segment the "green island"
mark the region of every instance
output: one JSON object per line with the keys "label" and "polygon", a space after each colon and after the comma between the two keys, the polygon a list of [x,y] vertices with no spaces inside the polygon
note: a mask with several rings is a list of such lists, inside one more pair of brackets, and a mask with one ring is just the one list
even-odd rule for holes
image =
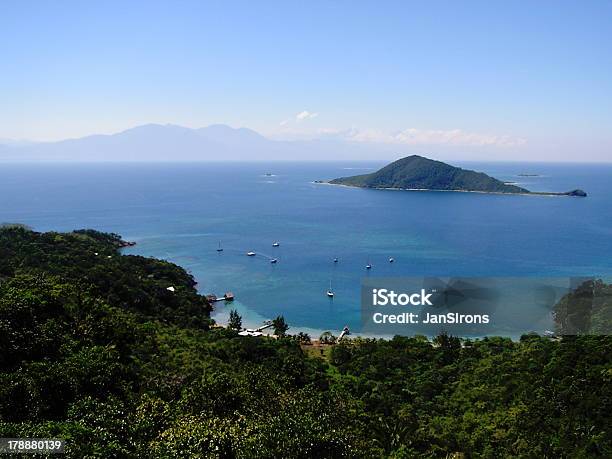
{"label": "green island", "polygon": [[[284,323],[277,338],[240,336],[236,329],[217,327],[210,318],[211,305],[196,289],[196,281],[184,269],[169,262],[121,253],[122,237],[86,229],[67,233],[40,233],[18,226],[0,228],[0,436],[66,438],[66,458],[170,457],[261,458],[352,457],[375,458],[612,457],[612,338],[605,336],[565,336],[557,340],[528,334],[518,341],[497,337],[468,341],[443,334],[431,341],[424,337],[396,337],[391,340],[355,338],[336,344],[328,333],[316,348],[305,334],[290,336]],[[232,322],[239,328],[240,317],[234,312]]]}
{"label": "green island", "polygon": [[511,184],[505,183],[484,173],[464,169],[417,155],[413,155],[398,160],[373,173],[333,179],[327,182],[317,181],[319,183],[325,183],[365,188],[419,191],[455,191],[489,193],[559,196],[568,196],[587,197],[587,193],[579,189],[566,192],[536,192]]}

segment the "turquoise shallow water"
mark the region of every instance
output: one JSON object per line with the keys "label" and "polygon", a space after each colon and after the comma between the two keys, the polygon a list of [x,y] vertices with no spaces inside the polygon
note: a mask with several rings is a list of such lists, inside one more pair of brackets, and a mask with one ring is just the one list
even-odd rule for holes
{"label": "turquoise shallow water", "polygon": [[[294,329],[340,329],[345,325],[359,327],[360,280],[365,276],[545,276],[608,275],[612,273],[612,165],[469,163],[463,165],[534,190],[559,192],[581,187],[589,193],[589,198],[506,196],[466,193],[376,191],[312,184],[313,180],[364,173],[376,169],[382,163],[277,163],[117,164],[29,164],[5,163],[0,165],[0,222],[23,222],[40,231],[53,230],[64,231],[86,227],[116,232],[139,244],[127,252],[168,259],[193,272],[203,293],[233,291],[239,300],[234,304],[243,313],[246,323],[255,324],[282,312]],[[331,279],[336,295],[332,302],[324,295]],[[517,177],[524,172],[539,173],[541,177]],[[368,274],[363,267],[369,260],[374,267]],[[245,257],[247,250],[257,251],[257,257]],[[216,253],[217,242],[221,241],[225,251]],[[270,257],[278,257],[279,264],[269,264]],[[391,255],[397,261],[392,265],[386,261]],[[280,241],[280,247],[272,248],[273,241]],[[218,312],[222,318],[225,307],[220,306]]]}

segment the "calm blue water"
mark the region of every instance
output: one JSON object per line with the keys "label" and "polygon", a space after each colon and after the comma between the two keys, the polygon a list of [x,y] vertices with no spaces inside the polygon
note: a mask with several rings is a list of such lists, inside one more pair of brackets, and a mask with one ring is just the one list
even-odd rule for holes
{"label": "calm blue water", "polygon": [[[234,304],[243,314],[247,325],[283,313],[294,329],[339,329],[346,325],[358,328],[360,284],[362,276],[551,276],[612,274],[612,165],[469,163],[462,164],[533,190],[562,191],[583,187],[589,194],[588,198],[509,196],[464,193],[375,191],[312,184],[313,180],[365,173],[379,167],[382,163],[277,163],[265,164],[0,164],[0,222],[23,222],[40,231],[65,231],[87,227],[120,233],[139,244],[128,252],[168,259],[188,269],[195,276],[203,293],[233,291],[239,300]],[[337,296],[331,301],[324,295],[331,279]],[[523,172],[540,173],[542,177],[516,177]],[[251,259],[243,255],[251,249],[259,254]],[[216,253],[217,241],[222,241],[224,253]],[[369,260],[374,268],[368,274],[363,267]],[[278,265],[270,265],[268,257],[279,257]],[[386,262],[390,255],[397,260],[393,265]],[[272,241],[280,241],[280,248],[272,248]],[[332,263],[333,257],[341,259],[337,266]],[[220,307],[220,319],[226,312]]]}

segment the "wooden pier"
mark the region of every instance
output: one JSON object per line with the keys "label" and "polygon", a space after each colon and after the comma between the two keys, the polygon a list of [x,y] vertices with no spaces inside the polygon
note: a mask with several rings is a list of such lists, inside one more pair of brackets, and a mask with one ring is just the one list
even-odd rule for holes
{"label": "wooden pier", "polygon": [[234,294],[231,292],[227,292],[222,296],[224,297],[217,297],[216,295],[212,294],[206,295],[206,299],[211,303],[213,303],[221,301],[226,301],[230,302],[234,300]]}

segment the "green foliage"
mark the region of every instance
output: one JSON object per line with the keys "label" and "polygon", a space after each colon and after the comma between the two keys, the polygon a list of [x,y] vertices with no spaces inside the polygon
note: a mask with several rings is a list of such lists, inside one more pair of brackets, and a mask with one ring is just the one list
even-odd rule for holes
{"label": "green foliage", "polygon": [[475,341],[463,348],[447,336],[437,337],[435,346],[413,338],[397,337],[390,341],[364,340],[358,344],[343,344],[333,347],[332,360],[344,377],[338,382],[363,401],[367,412],[378,413],[380,417],[371,426],[374,437],[387,454],[400,447],[412,449],[410,456],[432,454],[436,456],[457,452],[476,457],[585,457],[609,455],[612,450],[610,415],[612,400],[606,395],[612,387],[610,379],[612,340],[605,336],[568,337],[558,342],[535,336],[527,337],[518,343],[506,339],[490,338]]}
{"label": "green foliage", "polygon": [[[612,339],[605,336],[569,336],[557,341],[526,335],[518,342],[495,337],[465,342],[443,334],[431,342],[424,337],[383,340],[356,338],[331,346],[329,361],[305,356],[300,347],[309,337],[271,339],[238,336],[235,330],[209,328],[208,303],[195,291],[193,279],[179,267],[156,260],[119,255],[120,237],[89,231],[37,234],[22,228],[0,228],[0,431],[4,437],[58,437],[67,439],[66,458],[183,457],[255,458],[266,457],[396,457],[610,457],[612,453]],[[287,332],[287,324],[281,315],[275,323],[280,337]],[[331,333],[324,333],[320,341],[333,340]],[[176,287],[174,294],[165,291],[168,284]]]}
{"label": "green foliage", "polygon": [[299,332],[296,336],[297,339],[300,344],[311,344],[311,338],[309,334],[304,332]]}
{"label": "green foliage", "polygon": [[329,183],[372,188],[422,189],[437,190],[459,190],[510,193],[529,193],[526,189],[513,185],[506,184],[483,173],[463,169],[416,155],[412,155],[396,161],[373,173],[369,174],[334,179]]}
{"label": "green foliage", "polygon": [[319,339],[320,343],[325,344],[334,344],[338,338],[329,331],[325,331],[320,335]]}
{"label": "green foliage", "polygon": [[289,326],[282,315],[278,315],[272,322],[275,336],[284,337],[289,328]]}
{"label": "green foliage", "polygon": [[242,318],[238,313],[237,311],[232,309],[229,314],[228,326],[230,329],[240,331],[242,328]]}
{"label": "green foliage", "polygon": [[0,229],[5,229],[18,228],[30,231],[33,229],[27,225],[19,223],[10,223],[6,222],[4,223],[0,223]]}
{"label": "green foliage", "polygon": [[[71,233],[37,233],[20,228],[0,228],[0,278],[14,276],[25,270],[32,275],[60,275],[63,281],[73,283],[78,290],[87,289],[87,294],[96,296],[107,303],[136,313],[142,317],[190,327],[207,328],[210,322],[208,317],[212,306],[195,289],[195,279],[180,267],[168,262],[137,256],[120,256],[119,249],[122,243],[119,235],[102,233],[92,230],[81,230]],[[175,286],[175,292],[167,291],[168,286]]]}

